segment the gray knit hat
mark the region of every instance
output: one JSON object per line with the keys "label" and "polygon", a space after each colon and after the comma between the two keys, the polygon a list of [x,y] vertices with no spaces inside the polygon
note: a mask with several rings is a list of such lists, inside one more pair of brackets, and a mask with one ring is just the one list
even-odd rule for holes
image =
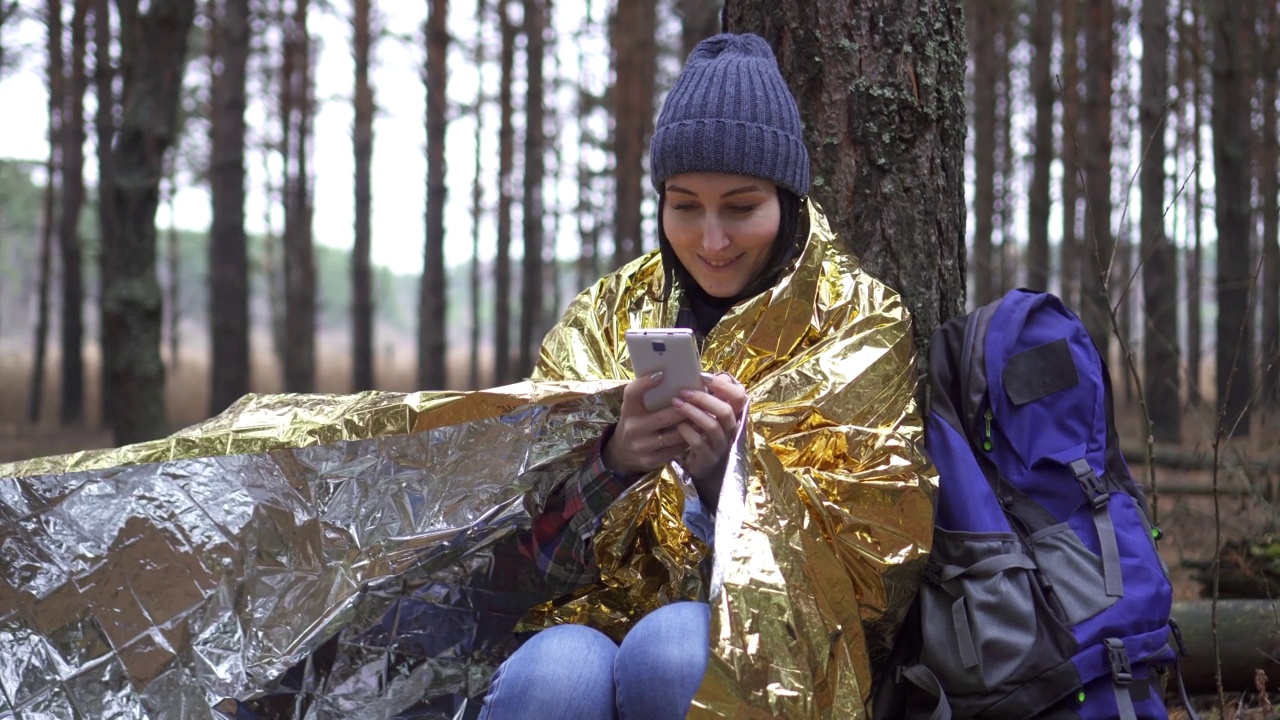
{"label": "gray knit hat", "polygon": [[797,106],[779,70],[772,50],[763,38],[750,34],[721,34],[701,42],[692,53],[663,104],[650,147],[651,178],[655,188],[660,190],[668,177],[689,172],[714,172],[740,174],[769,180],[803,197],[809,188],[809,162]]}

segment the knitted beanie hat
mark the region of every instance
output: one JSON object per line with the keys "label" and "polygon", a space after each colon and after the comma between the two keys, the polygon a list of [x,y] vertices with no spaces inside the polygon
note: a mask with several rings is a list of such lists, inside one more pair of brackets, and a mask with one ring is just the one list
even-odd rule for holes
{"label": "knitted beanie hat", "polygon": [[650,147],[651,178],[656,189],[661,189],[666,178],[687,172],[714,172],[746,175],[766,179],[803,197],[809,189],[809,158],[803,139],[798,107],[779,70],[772,50],[763,38],[750,34],[721,34],[704,40],[694,49],[662,106]]}

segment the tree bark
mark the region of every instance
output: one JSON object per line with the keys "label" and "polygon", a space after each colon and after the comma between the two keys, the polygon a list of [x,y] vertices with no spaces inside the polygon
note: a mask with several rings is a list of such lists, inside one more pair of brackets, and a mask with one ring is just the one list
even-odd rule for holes
{"label": "tree bark", "polygon": [[1251,202],[1251,123],[1247,36],[1253,34],[1242,3],[1218,3],[1211,6],[1213,93],[1211,108],[1215,183],[1215,212],[1218,243],[1216,289],[1217,305],[1215,372],[1218,405],[1224,412],[1224,435],[1248,436],[1250,429],[1250,399],[1254,386],[1252,374],[1253,346],[1250,300],[1252,283],[1250,242]]}
{"label": "tree bark", "polygon": [[[111,52],[112,26],[109,0],[94,0],[95,88],[97,107],[95,115],[96,151],[98,166],[98,198],[99,248],[113,247],[116,242],[111,236],[117,225],[114,216],[115,203],[112,197],[113,175],[111,157],[115,131],[115,117],[117,106],[113,85],[114,77]],[[109,389],[109,374],[105,360],[99,364],[99,384],[100,425],[105,427],[114,413],[109,403],[112,394]],[[105,335],[103,331],[102,302],[98,304],[100,354],[104,359],[108,352]],[[103,252],[99,252],[99,298],[106,283],[106,265]]]}
{"label": "tree bark", "polygon": [[62,186],[59,232],[62,275],[61,330],[60,423],[65,426],[79,423],[83,418],[84,398],[83,321],[84,294],[81,243],[79,235],[79,222],[85,194],[83,172],[86,131],[84,117],[84,96],[86,89],[87,10],[90,0],[75,0],[71,27],[71,52],[65,91],[61,130],[62,154],[61,182]]}
{"label": "tree bark", "polygon": [[1114,54],[1113,29],[1113,0],[1086,0],[1085,37],[1085,92],[1081,157],[1085,178],[1085,236],[1082,243],[1081,274],[1081,318],[1103,359],[1109,358],[1112,325],[1110,311],[1111,271],[1115,244],[1111,229],[1111,180],[1112,128],[1111,115]]}
{"label": "tree bark", "polygon": [[1193,158],[1192,210],[1190,214],[1192,245],[1186,265],[1187,285],[1187,310],[1188,338],[1186,343],[1188,372],[1188,404],[1193,407],[1198,406],[1202,398],[1200,379],[1202,360],[1202,316],[1201,312],[1203,263],[1202,258],[1202,237],[1203,185],[1201,179],[1202,159],[1201,130],[1203,98],[1202,82],[1204,54],[1200,2],[1188,0],[1192,22],[1189,33],[1190,45],[1192,119],[1190,132],[1192,136]]}
{"label": "tree bark", "polygon": [[282,121],[286,129],[283,144],[286,154],[285,217],[283,265],[284,274],[285,322],[284,384],[286,392],[314,392],[315,386],[316,280],[311,222],[313,209],[308,166],[310,150],[310,129],[313,110],[310,33],[308,27],[308,0],[295,0],[291,19],[286,26],[281,80],[288,111],[282,111]]}
{"label": "tree bark", "polygon": [[501,72],[499,102],[500,108],[498,202],[498,214],[495,263],[495,285],[494,290],[495,310],[494,385],[501,385],[514,380],[511,370],[511,301],[509,290],[512,285],[510,250],[512,230],[512,176],[514,160],[513,96],[514,55],[518,29],[511,20],[509,0],[497,0],[502,40],[500,62]]}
{"label": "tree bark", "polygon": [[811,195],[822,205],[839,236],[852,247],[867,271],[901,293],[913,316],[922,368],[930,336],[941,322],[963,311],[965,292],[965,202],[963,189],[965,36],[961,0],[846,0],[826,4],[822,22],[813,22],[812,7],[805,1],[728,0],[725,9],[727,30],[757,32],[770,41],[779,58],[782,71],[798,101],[811,154]]}
{"label": "tree bark", "polygon": [[48,0],[46,7],[47,46],[48,63],[47,68],[49,132],[49,152],[46,165],[43,230],[39,266],[37,316],[34,333],[33,359],[27,406],[27,421],[33,424],[39,420],[43,398],[44,378],[49,318],[49,287],[51,280],[52,248],[55,230],[56,191],[60,170],[64,76],[63,30],[61,0]]}
{"label": "tree bark", "polygon": [[217,414],[250,390],[249,298],[247,244],[245,229],[245,125],[247,63],[249,51],[249,0],[221,0],[213,38],[216,61],[212,74],[212,144],[210,170],[212,213],[209,253],[211,368],[210,416]]}
{"label": "tree bark", "polygon": [[430,0],[430,10],[426,28],[427,64],[424,77],[427,84],[426,113],[427,160],[426,235],[423,272],[420,293],[418,386],[424,389],[443,389],[447,387],[447,342],[446,338],[447,282],[444,261],[444,207],[447,197],[445,181],[445,149],[448,105],[447,96],[447,58],[449,38],[447,22],[448,0]]}
{"label": "tree bark", "polygon": [[352,389],[357,392],[374,388],[374,355],[373,351],[374,305],[371,259],[371,165],[373,142],[374,95],[369,76],[373,34],[371,17],[373,0],[353,0],[353,52],[355,64],[353,141],[355,174],[354,183],[355,224],[352,257]]}
{"label": "tree bark", "polygon": [[1026,286],[1031,289],[1048,290],[1049,280],[1049,224],[1051,203],[1050,192],[1050,168],[1054,154],[1053,139],[1053,89],[1051,67],[1053,45],[1054,9],[1052,3],[1042,1],[1035,4],[1032,26],[1032,42],[1034,54],[1031,67],[1031,82],[1036,112],[1034,128],[1034,158],[1029,203],[1029,224]]}
{"label": "tree bark", "polygon": [[1142,100],[1140,105],[1141,135],[1146,144],[1141,172],[1141,247],[1145,329],[1143,350],[1144,398],[1156,441],[1177,443],[1180,438],[1181,410],[1178,335],[1178,286],[1176,249],[1164,229],[1164,195],[1165,121],[1168,96],[1168,54],[1169,32],[1168,11],[1166,2],[1143,2],[1141,16],[1143,54],[1141,64]]}
{"label": "tree bark", "polygon": [[526,378],[532,371],[537,348],[545,331],[543,260],[545,237],[543,212],[544,208],[542,188],[545,173],[544,160],[544,84],[543,79],[545,18],[543,0],[524,0],[524,18],[527,41],[526,124],[524,155],[525,169],[523,188],[523,222],[524,250],[522,264],[522,294],[518,369],[519,377]]}
{"label": "tree bark", "polygon": [[990,0],[966,0],[966,29],[973,59],[972,92],[974,187],[974,233],[970,258],[975,306],[982,306],[995,299],[995,275],[996,267],[993,242],[995,206],[996,144],[996,65],[994,9]]}
{"label": "tree bark", "polygon": [[[471,216],[472,220],[471,257],[469,283],[470,316],[471,324],[469,341],[468,388],[477,389],[482,387],[480,362],[481,348],[481,309],[482,273],[480,253],[481,222],[483,211],[484,187],[482,155],[484,132],[484,112],[487,101],[482,82],[477,82],[474,106],[474,133],[473,180],[471,190]],[[476,34],[474,38],[472,60],[476,69],[482,69],[487,61],[485,38],[487,3],[482,0],[476,6]]]}
{"label": "tree bark", "polygon": [[614,233],[615,250],[614,265],[618,267],[642,253],[642,206],[644,198],[644,162],[653,125],[656,63],[656,2],[623,2],[618,4],[611,31],[612,57],[616,80],[613,90],[614,142],[616,201]]}
{"label": "tree bark", "polygon": [[720,29],[720,4],[718,0],[676,0],[676,11],[681,21],[681,59],[687,58],[699,42],[718,33]]}
{"label": "tree bark", "polygon": [[115,217],[118,223],[114,247],[103,249],[110,283],[103,289],[104,333],[115,351],[104,359],[111,367],[110,382],[114,412],[111,423],[117,443],[124,444],[161,437],[167,430],[164,399],[164,367],[160,357],[160,292],[156,275],[155,214],[164,156],[175,135],[178,104],[186,61],[187,37],[195,15],[195,0],[151,0],[147,12],[139,14],[137,0],[117,0],[121,18],[123,95],[121,123],[113,151]]}
{"label": "tree bark", "polygon": [[1262,118],[1259,181],[1263,219],[1262,247],[1263,259],[1261,347],[1263,372],[1262,399],[1274,408],[1280,405],[1280,197],[1280,179],[1277,175],[1280,170],[1280,125],[1277,118],[1278,86],[1277,77],[1280,73],[1280,12],[1274,3],[1267,3],[1266,25],[1269,42],[1261,75],[1263,79],[1261,94]]}
{"label": "tree bark", "polygon": [[1063,170],[1061,185],[1063,210],[1062,219],[1062,235],[1059,264],[1060,296],[1069,307],[1080,308],[1081,286],[1081,249],[1078,207],[1080,196],[1079,186],[1081,173],[1080,154],[1078,144],[1080,122],[1079,19],[1080,0],[1061,0],[1061,36],[1063,48],[1061,90],[1062,117],[1061,151]]}
{"label": "tree bark", "polygon": [[1222,600],[1218,602],[1216,620],[1213,615],[1211,602],[1206,600],[1176,601],[1172,607],[1172,615],[1181,630],[1190,655],[1180,662],[1180,671],[1189,693],[1214,693],[1217,688],[1218,657],[1214,654],[1215,634],[1220,651],[1222,680],[1224,688],[1237,689],[1253,687],[1256,670],[1263,669],[1271,679],[1280,675],[1280,634],[1276,621],[1276,600]]}

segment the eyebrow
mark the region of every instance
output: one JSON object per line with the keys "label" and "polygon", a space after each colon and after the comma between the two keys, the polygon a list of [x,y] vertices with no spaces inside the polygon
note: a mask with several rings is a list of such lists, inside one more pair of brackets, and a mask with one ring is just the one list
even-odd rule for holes
{"label": "eyebrow", "polygon": [[[746,185],[731,189],[722,194],[721,198],[758,191],[763,193],[763,188],[755,183]],[[692,190],[680,186],[667,184],[666,189],[667,192],[676,192],[694,196],[698,194]]]}

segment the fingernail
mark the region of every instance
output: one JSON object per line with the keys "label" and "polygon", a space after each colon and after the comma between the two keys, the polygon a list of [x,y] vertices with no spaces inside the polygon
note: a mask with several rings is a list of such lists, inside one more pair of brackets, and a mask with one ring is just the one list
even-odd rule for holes
{"label": "fingernail", "polygon": [[672,399],[672,405],[677,408],[681,407],[685,405],[685,401],[680,397],[676,397]]}
{"label": "fingernail", "polygon": [[701,378],[704,383],[709,383],[713,382],[715,377],[713,374],[706,372],[701,372]]}
{"label": "fingernail", "polygon": [[657,371],[650,376],[650,380],[656,382],[660,381],[663,376],[663,371]]}

